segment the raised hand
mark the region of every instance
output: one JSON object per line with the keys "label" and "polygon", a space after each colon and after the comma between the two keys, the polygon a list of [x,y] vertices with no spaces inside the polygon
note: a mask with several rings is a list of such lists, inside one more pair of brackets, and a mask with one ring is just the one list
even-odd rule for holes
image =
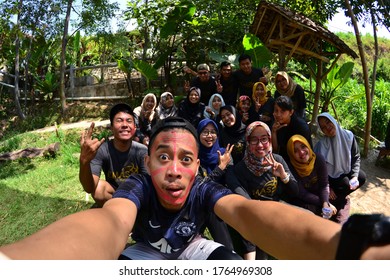
{"label": "raised hand", "polygon": [[219,156],[219,166],[221,170],[224,170],[231,160],[231,153],[234,147],[234,145],[227,144],[226,150],[224,154],[222,156],[221,153],[219,150],[217,151]]}
{"label": "raised hand", "polygon": [[92,135],[95,125],[93,121],[87,131],[83,130],[80,141],[81,152],[80,153],[80,162],[83,163],[90,163],[95,156],[99,147],[105,140],[104,138],[100,140],[96,138],[92,138]]}
{"label": "raised hand", "polygon": [[220,93],[223,91],[223,87],[221,83],[220,84],[220,80],[217,80],[216,83],[217,88],[217,92]]}
{"label": "raised hand", "polygon": [[287,177],[288,176],[284,169],[283,165],[275,160],[272,154],[269,154],[271,155],[265,157],[265,159],[270,166],[272,167],[272,171],[274,175],[282,179]]}

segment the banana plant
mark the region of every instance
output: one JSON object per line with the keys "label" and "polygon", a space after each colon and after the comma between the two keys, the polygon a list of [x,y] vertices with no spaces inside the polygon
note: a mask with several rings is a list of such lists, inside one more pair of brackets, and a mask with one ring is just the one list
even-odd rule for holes
{"label": "banana plant", "polygon": [[334,93],[340,88],[344,86],[349,80],[353,70],[354,64],[353,62],[346,62],[340,67],[337,65],[331,69],[331,71],[327,74],[326,79],[323,79],[322,86],[322,93],[323,101],[322,112],[327,112],[330,103],[337,98]]}
{"label": "banana plant", "polygon": [[[258,37],[252,34],[248,33],[244,35],[242,42],[242,48],[245,53],[251,56],[252,60],[252,65],[257,68],[270,67],[273,58],[271,53],[264,45]],[[239,55],[230,53],[223,53],[211,52],[210,57],[215,61],[219,63],[225,61],[229,62],[237,68],[238,68],[238,59]]]}
{"label": "banana plant", "polygon": [[118,63],[118,68],[125,73],[126,77],[126,80],[129,91],[130,92],[132,93],[131,80],[131,72],[134,68],[135,69],[141,73],[141,75],[145,78],[148,90],[150,87],[150,81],[153,80],[158,79],[158,73],[156,69],[151,65],[148,63],[138,59],[120,59],[116,62]]}

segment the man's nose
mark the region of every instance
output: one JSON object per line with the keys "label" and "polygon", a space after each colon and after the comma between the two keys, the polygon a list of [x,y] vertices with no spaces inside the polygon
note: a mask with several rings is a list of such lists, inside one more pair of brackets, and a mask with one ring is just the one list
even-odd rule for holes
{"label": "man's nose", "polygon": [[168,175],[174,177],[180,178],[181,176],[181,172],[180,172],[178,160],[173,160],[169,166],[167,172],[168,170]]}

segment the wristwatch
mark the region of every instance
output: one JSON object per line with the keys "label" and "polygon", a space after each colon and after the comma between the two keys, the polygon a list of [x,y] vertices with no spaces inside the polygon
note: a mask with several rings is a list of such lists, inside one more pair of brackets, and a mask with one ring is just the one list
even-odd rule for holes
{"label": "wristwatch", "polygon": [[364,251],[371,245],[384,245],[390,243],[390,218],[382,214],[353,214],[342,227],[341,236],[336,255],[336,259],[347,260],[359,259]]}

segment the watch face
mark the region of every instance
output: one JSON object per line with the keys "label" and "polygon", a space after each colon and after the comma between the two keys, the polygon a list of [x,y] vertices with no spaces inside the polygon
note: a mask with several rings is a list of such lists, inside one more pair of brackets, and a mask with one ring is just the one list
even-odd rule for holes
{"label": "watch face", "polygon": [[348,260],[359,259],[364,250],[371,245],[382,245],[390,243],[390,217],[387,217],[381,214],[356,214],[351,216],[343,226],[336,256],[336,259],[341,259]]}
{"label": "watch face", "polygon": [[387,217],[382,215],[382,216],[379,221],[375,223],[372,234],[372,243],[375,244],[386,244],[390,243],[390,217]]}

